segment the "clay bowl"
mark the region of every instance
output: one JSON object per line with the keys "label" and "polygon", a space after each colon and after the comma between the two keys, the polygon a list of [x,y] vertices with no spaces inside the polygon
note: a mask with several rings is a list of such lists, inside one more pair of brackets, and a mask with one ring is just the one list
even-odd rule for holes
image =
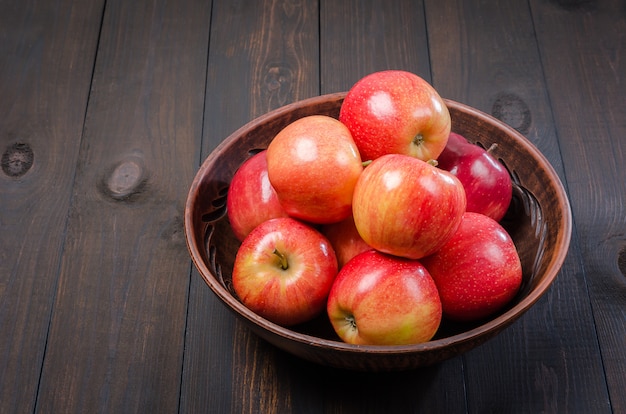
{"label": "clay bowl", "polygon": [[455,324],[444,321],[436,336],[427,343],[405,346],[356,346],[343,343],[334,333],[325,315],[307,324],[288,329],[269,322],[247,309],[236,297],[231,285],[232,266],[239,244],[229,227],[225,204],[228,186],[235,171],[249,156],[266,147],[278,131],[291,122],[303,116],[321,114],[337,117],[345,93],[337,93],[308,99],[279,108],[250,122],[225,139],[204,161],[191,186],[186,204],[185,217],[186,238],[190,255],[201,276],[217,297],[256,334],[277,347],[304,359],[327,366],[363,371],[398,371],[434,364],[465,352],[489,340],[524,314],[547,290],[559,272],[568,250],[571,234],[571,211],[564,189],[557,175],[545,157],[521,134],[494,118],[468,106],[447,100],[452,119],[452,130],[487,148],[494,143],[499,144],[493,153],[509,170],[514,183],[514,199],[502,223],[512,237],[519,252],[523,268],[523,285],[518,295],[506,309],[489,319],[471,324]]}

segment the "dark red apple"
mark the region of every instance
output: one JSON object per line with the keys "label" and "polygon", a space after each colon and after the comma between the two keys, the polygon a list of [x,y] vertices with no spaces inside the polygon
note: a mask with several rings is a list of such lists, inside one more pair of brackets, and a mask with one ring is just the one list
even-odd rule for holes
{"label": "dark red apple", "polygon": [[444,316],[450,320],[463,321],[475,321],[489,316],[500,310],[513,299],[520,287],[522,280],[522,268],[516,248],[510,236],[498,222],[480,213],[466,212],[458,229],[450,240],[435,253],[421,260],[433,278],[441,296]]}
{"label": "dark red apple", "polygon": [[512,196],[512,185],[511,178],[505,167],[492,156],[490,152],[470,142],[465,137],[451,132],[445,148],[438,158],[438,167],[448,171],[457,177],[462,183],[465,189],[467,198],[467,211],[482,213],[498,221],[503,218],[510,204]]}

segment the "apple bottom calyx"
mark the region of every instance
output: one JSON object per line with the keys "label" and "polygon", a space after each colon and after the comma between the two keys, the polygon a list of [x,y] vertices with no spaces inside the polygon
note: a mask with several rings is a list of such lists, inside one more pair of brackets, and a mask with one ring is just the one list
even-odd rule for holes
{"label": "apple bottom calyx", "polygon": [[353,314],[349,314],[344,317],[345,322],[345,326],[347,330],[351,331],[352,334],[357,334],[358,332],[358,328],[355,317]]}

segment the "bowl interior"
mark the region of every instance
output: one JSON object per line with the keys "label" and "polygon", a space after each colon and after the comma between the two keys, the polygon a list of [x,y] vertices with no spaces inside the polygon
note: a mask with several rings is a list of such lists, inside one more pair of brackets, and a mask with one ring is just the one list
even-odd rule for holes
{"label": "bowl interior", "polygon": [[[251,312],[237,300],[231,282],[231,273],[239,242],[232,233],[226,213],[226,199],[229,183],[238,167],[250,156],[266,147],[276,134],[290,122],[307,115],[322,114],[337,118],[345,93],[337,93],[313,98],[282,107],[250,122],[232,134],[209,155],[198,172],[189,192],[185,215],[185,227],[189,251],[200,274],[216,295],[258,334],[281,348],[308,359],[325,364],[370,370],[381,368],[387,369],[406,368],[433,363],[465,351],[483,342],[514,321],[539,299],[555,278],[563,262],[568,249],[571,232],[571,215],[568,201],[558,177],[546,159],[530,142],[514,130],[492,117],[457,102],[446,100],[452,119],[452,130],[486,148],[496,143],[497,147],[491,152],[510,172],[514,185],[514,197],[508,212],[501,222],[513,239],[521,259],[523,271],[523,285],[515,299],[502,311],[486,320],[470,323],[454,323],[444,320],[436,336],[431,341],[424,344],[396,347],[357,347],[342,343],[335,334],[326,316],[322,315],[314,321],[288,329],[276,325]],[[364,362],[353,355],[367,353],[369,362]],[[327,359],[325,355],[338,354]],[[379,362],[372,355],[378,355]]]}

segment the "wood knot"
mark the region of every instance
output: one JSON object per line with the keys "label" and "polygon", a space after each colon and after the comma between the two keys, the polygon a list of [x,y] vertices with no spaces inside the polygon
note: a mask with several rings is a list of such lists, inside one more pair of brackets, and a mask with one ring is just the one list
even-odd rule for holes
{"label": "wood knot", "polygon": [[132,156],[125,159],[119,162],[111,168],[109,172],[105,177],[103,181],[105,192],[111,197],[117,200],[124,200],[141,191],[147,180],[147,178],[144,164],[141,158]]}
{"label": "wood knot", "polygon": [[6,149],[2,156],[1,163],[2,169],[5,174],[11,177],[19,177],[24,175],[32,167],[34,159],[34,155],[30,146],[26,143],[14,143],[6,148]]}
{"label": "wood knot", "polygon": [[291,84],[293,76],[291,69],[281,66],[270,66],[267,70],[265,80],[265,82],[269,91],[275,91],[287,87]]}
{"label": "wood knot", "polygon": [[492,115],[515,129],[522,134],[527,135],[532,121],[531,111],[525,101],[517,95],[512,93],[502,93],[497,95],[492,107]]}
{"label": "wood knot", "polygon": [[181,246],[185,246],[184,222],[181,216],[177,215],[167,222],[160,233],[162,239],[168,242],[173,245]]}
{"label": "wood knot", "polygon": [[626,277],[626,246],[623,246],[620,251],[618,255],[618,267],[622,275]]}
{"label": "wood knot", "polygon": [[270,102],[271,105],[277,106],[284,105],[287,101],[291,93],[292,83],[294,78],[292,69],[285,66],[269,65],[265,72],[264,81],[265,89],[264,94]]}

